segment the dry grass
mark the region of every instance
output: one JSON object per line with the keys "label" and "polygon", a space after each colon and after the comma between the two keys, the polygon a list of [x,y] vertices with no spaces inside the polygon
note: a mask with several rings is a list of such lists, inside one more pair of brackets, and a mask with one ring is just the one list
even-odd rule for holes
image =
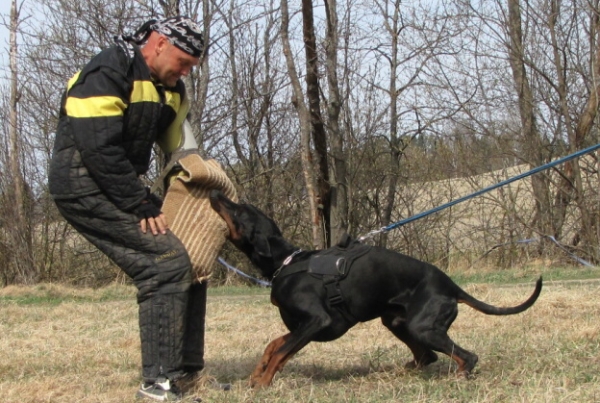
{"label": "dry grass", "polygon": [[[275,308],[270,305],[267,291],[261,295],[209,296],[207,324],[207,376],[234,384],[231,392],[212,390],[204,379],[195,389],[205,402],[546,402],[600,402],[600,285],[592,283],[547,284],[538,303],[529,312],[513,317],[489,317],[464,306],[450,333],[456,342],[479,355],[480,361],[473,380],[456,379],[454,366],[446,356],[424,371],[407,371],[402,366],[410,357],[408,350],[376,321],[358,325],[342,338],[330,343],[313,343],[299,353],[275,379],[272,388],[251,391],[247,385],[247,379],[267,343],[285,332]],[[75,290],[51,286],[32,288],[7,288],[0,290],[0,374],[0,392],[2,402],[131,402],[139,381],[139,342],[137,328],[137,309],[133,289],[124,287],[96,290]],[[477,297],[498,305],[511,305],[524,299],[533,287],[474,285],[466,288]]]}

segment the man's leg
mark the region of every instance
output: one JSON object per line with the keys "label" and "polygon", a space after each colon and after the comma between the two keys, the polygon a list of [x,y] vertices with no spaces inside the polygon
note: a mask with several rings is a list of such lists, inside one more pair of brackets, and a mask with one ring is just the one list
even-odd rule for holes
{"label": "man's leg", "polygon": [[[196,383],[200,378],[200,372],[204,367],[204,347],[205,325],[207,294],[207,280],[200,283],[195,283],[191,285],[189,293],[187,316],[187,321],[184,339],[183,362],[183,367],[187,375],[182,381],[182,387],[184,391],[193,388]],[[215,378],[210,384],[213,388],[226,391],[231,389],[231,384],[227,383],[219,383]]]}
{"label": "man's leg", "polygon": [[183,374],[183,340],[188,302],[188,294],[191,283],[191,263],[183,245],[170,231],[165,235],[153,235],[149,230],[145,235],[140,231],[138,218],[134,215],[120,210],[102,194],[67,200],[57,200],[57,205],[61,213],[74,228],[109,257],[131,278],[138,289],[139,319],[142,355],[143,378],[146,383],[152,383],[165,377],[173,382]]}
{"label": "man's leg", "polygon": [[204,368],[204,346],[205,322],[207,295],[207,281],[197,283],[193,283],[190,288],[189,292],[187,312],[187,320],[183,345],[183,368],[188,373],[196,373],[200,371]]}

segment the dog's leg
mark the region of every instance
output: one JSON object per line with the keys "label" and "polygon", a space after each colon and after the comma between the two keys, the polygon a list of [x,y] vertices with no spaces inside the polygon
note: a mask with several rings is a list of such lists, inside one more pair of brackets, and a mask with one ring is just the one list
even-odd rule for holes
{"label": "dog's leg", "polygon": [[299,351],[312,341],[314,336],[321,330],[331,324],[331,318],[324,313],[320,316],[311,318],[311,320],[302,324],[291,333],[273,341],[267,348],[265,355],[257,368],[256,373],[260,372],[263,374],[255,377],[250,381],[252,386],[262,387],[270,385],[277,371],[281,371],[286,363]]}
{"label": "dog's leg", "polygon": [[310,342],[310,338],[294,339],[294,335],[288,334],[290,337],[283,341],[283,344],[278,343],[279,347],[271,354],[266,366],[262,366],[262,360],[260,364],[263,368],[261,376],[251,379],[251,387],[265,387],[270,385],[276,373],[282,370],[285,365],[293,356]]}
{"label": "dog's leg", "polygon": [[250,378],[250,386],[253,387],[256,385],[258,380],[261,379],[268,365],[276,351],[280,349],[285,343],[291,335],[289,333],[272,341],[268,344],[260,361],[255,368]]}
{"label": "dog's leg", "polygon": [[445,333],[439,333],[429,334],[426,336],[432,343],[436,345],[435,349],[448,355],[458,364],[457,374],[466,378],[470,376],[473,369],[478,361],[478,356],[462,348],[452,341],[448,335]]}
{"label": "dog's leg", "polygon": [[421,311],[408,325],[409,331],[413,337],[428,348],[441,352],[451,357],[458,365],[458,374],[462,376],[468,377],[478,361],[478,356],[462,348],[452,341],[447,333],[449,328],[455,319],[458,313],[458,309],[455,301],[445,299],[441,299],[436,301],[430,301],[427,308]]}
{"label": "dog's leg", "polygon": [[393,314],[386,314],[381,317],[383,325],[387,327],[394,335],[408,346],[414,357],[414,359],[405,364],[405,368],[410,369],[420,368],[430,364],[438,360],[437,354],[414,338],[407,329],[404,317]]}

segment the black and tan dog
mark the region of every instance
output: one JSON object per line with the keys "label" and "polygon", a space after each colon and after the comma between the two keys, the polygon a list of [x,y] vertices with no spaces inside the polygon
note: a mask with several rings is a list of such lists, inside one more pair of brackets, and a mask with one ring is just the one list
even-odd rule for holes
{"label": "black and tan dog", "polygon": [[[354,243],[324,251],[302,251],[285,240],[276,224],[253,205],[234,203],[218,191],[213,191],[210,196],[212,208],[228,223],[231,242],[246,255],[265,277],[272,280],[271,302],[278,308],[289,333],[272,341],[267,347],[261,360],[251,376],[251,386],[265,386],[270,384],[274,376],[292,356],[312,341],[330,341],[340,337],[356,324],[381,317],[383,324],[412,350],[414,359],[405,365],[410,368],[422,367],[437,360],[436,351],[446,354],[456,361],[459,373],[468,376],[478,361],[478,356],[456,345],[446,333],[458,314],[457,303],[464,303],[481,312],[491,315],[509,315],[523,312],[534,304],[542,290],[542,278],[538,280],[534,291],[527,301],[515,307],[501,308],[489,305],[470,296],[435,266],[390,250]],[[354,256],[354,263],[347,261],[345,254]]]}

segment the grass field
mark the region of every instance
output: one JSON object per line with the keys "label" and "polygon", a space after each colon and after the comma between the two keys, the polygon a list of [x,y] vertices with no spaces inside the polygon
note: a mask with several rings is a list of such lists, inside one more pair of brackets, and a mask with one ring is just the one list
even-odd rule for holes
{"label": "grass field", "polygon": [[[480,360],[472,380],[456,378],[454,365],[446,355],[423,371],[406,371],[403,366],[411,357],[407,348],[396,340],[378,321],[360,324],[334,342],[309,344],[275,378],[271,389],[253,390],[247,386],[248,377],[269,341],[285,332],[276,309],[269,304],[268,289],[210,289],[207,320],[206,375],[196,387],[196,393],[206,402],[564,402],[600,402],[600,283],[592,277],[600,278],[600,272],[589,271],[581,275],[585,280],[570,281],[564,276],[545,275],[545,287],[536,305],[524,314],[506,317],[485,316],[463,305],[449,334],[457,343],[479,355]],[[139,346],[135,292],[132,287],[114,286],[97,290],[78,290],[52,285],[0,288],[0,402],[133,402],[139,379]],[[461,276],[461,284],[477,298],[496,305],[513,305],[525,299],[533,289],[533,283],[516,284],[514,279],[522,276],[508,274],[504,276],[490,276],[491,282],[472,283],[467,276]],[[209,388],[211,378],[233,383],[232,391],[224,392]],[[529,273],[522,282],[535,280],[536,274]]]}

